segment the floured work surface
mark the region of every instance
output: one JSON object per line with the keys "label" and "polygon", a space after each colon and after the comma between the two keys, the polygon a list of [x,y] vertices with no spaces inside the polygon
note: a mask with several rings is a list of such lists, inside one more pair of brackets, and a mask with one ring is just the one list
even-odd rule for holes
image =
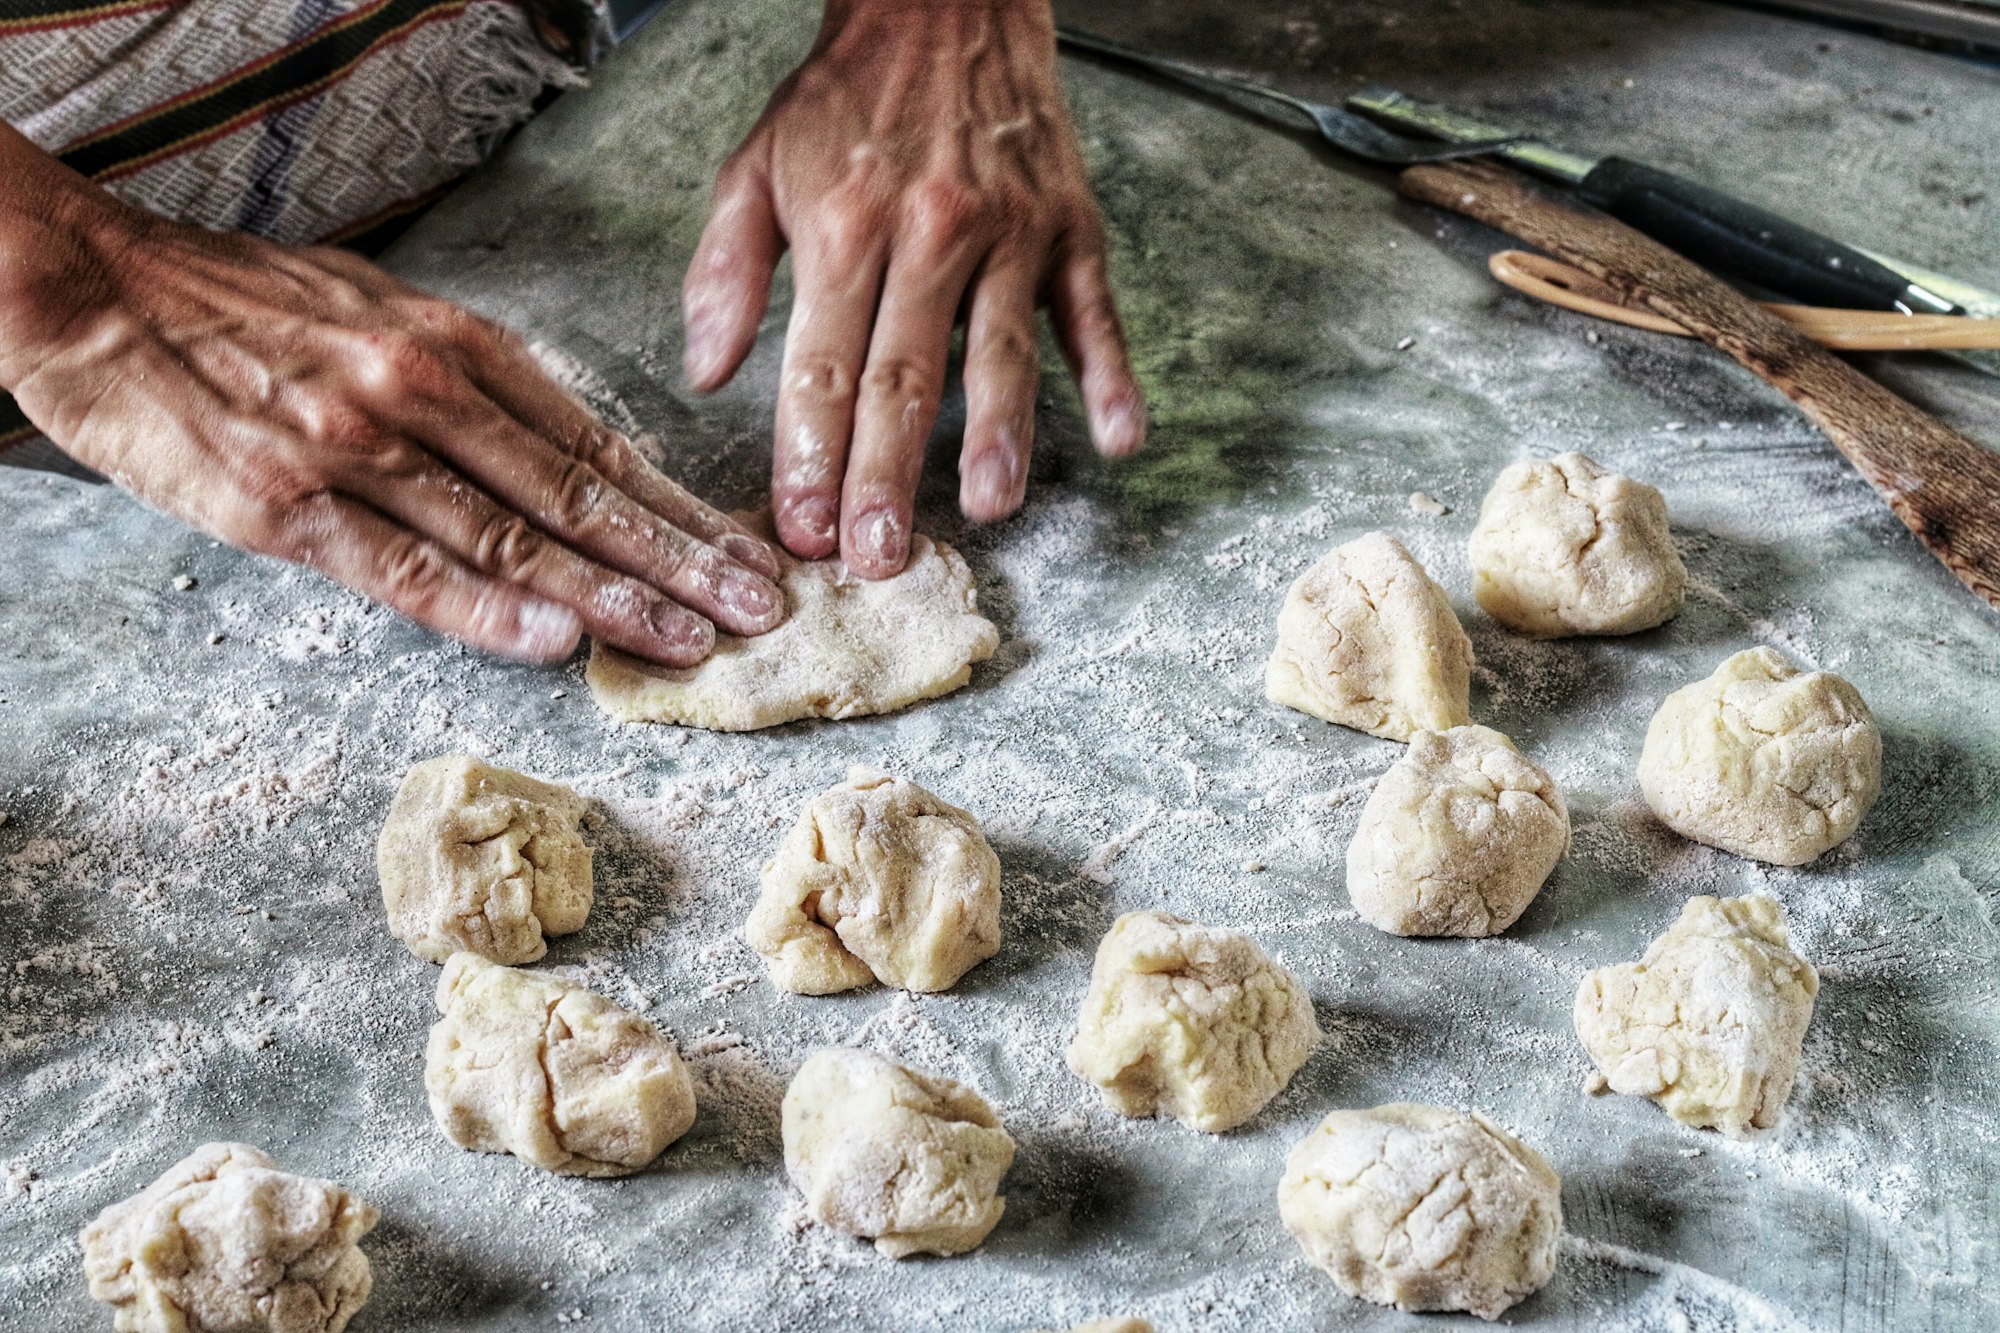
{"label": "floured work surface", "polygon": [[[1004,643],[963,691],[889,716],[736,735],[609,725],[579,677],[478,660],[302,574],[216,548],[106,491],[0,473],[0,811],[0,1330],[109,1329],[79,1279],[76,1229],[206,1139],[253,1140],[293,1171],[336,1178],[382,1209],[365,1330],[601,1328],[1023,1330],[1129,1310],[1168,1330],[1409,1329],[1411,1320],[1343,1298],[1282,1233],[1274,1198],[1286,1151],[1330,1108],[1405,1099],[1475,1107],[1540,1149],[1562,1174],[1570,1239],[1551,1285],[1509,1314],[1519,1326],[1568,1330],[1989,1329],[2000,1321],[1994,1155],[1999,1138],[2000,631],[1785,403],[1702,346],[1586,323],[1494,287],[1478,230],[1395,201],[1376,180],[1150,82],[1069,61],[1067,83],[1106,208],[1128,327],[1158,402],[1148,454],[1113,467],[1092,460],[1051,349],[1039,479],[1022,519],[990,532],[957,522],[949,450],[936,455],[918,523],[964,553]],[[1952,175],[2000,136],[1991,72],[1761,15],[1690,5],[1328,6],[1112,3],[1088,15],[1108,33],[1331,97],[1365,76],[1593,148],[1651,158],[1992,286],[1997,198]],[[676,451],[686,483],[733,506],[760,500],[781,317],[736,388],[693,409],[678,400],[678,286],[717,164],[814,30],[813,8],[679,4],[408,238],[391,265],[571,353]],[[411,762],[460,750],[575,788],[594,802],[597,907],[545,960],[675,1035],[694,1075],[700,1118],[653,1169],[620,1182],[567,1179],[448,1145],[423,1105],[422,1055],[436,973],[386,934],[371,860],[378,822]],[[1376,527],[1396,533],[1447,589],[1475,644],[1472,712],[1558,778],[1573,810],[1576,845],[1520,921],[1494,941],[1390,939],[1352,917],[1339,863],[1370,786],[1402,749],[1266,704],[1260,676],[1285,586],[1326,549]],[[901,773],[979,817],[1003,866],[1002,948],[945,995],[777,996],[740,935],[763,861],[806,801],[860,761]],[[1636,959],[1695,893],[1773,892],[1823,979],[1798,1088],[1775,1138],[1740,1144],[1682,1129],[1640,1098],[1588,1099],[1569,1007],[1585,969]],[[1329,1039],[1264,1113],[1222,1138],[1110,1116],[1062,1062],[1095,947],[1116,913],[1142,907],[1243,929],[1305,981]],[[1662,696],[1758,642],[1853,680],[1885,731],[1885,795],[1848,845],[1803,870],[1766,870],[1666,834],[1641,804],[1635,774],[1644,725]],[[810,1049],[854,1041],[975,1086],[1020,1145],[1001,1225],[973,1256],[898,1264],[808,1223],[779,1161],[777,1101]],[[1477,611],[1465,549],[1480,496],[1505,462],[1572,448],[1664,490],[1695,587],[1678,619],[1632,639],[1529,642]],[[1417,489],[1451,512],[1413,513]]]}

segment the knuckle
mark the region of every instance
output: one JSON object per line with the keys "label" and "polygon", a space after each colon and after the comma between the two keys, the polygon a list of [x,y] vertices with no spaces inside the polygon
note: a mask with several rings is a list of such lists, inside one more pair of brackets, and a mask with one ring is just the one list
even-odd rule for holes
{"label": "knuckle", "polygon": [[843,273],[863,265],[876,247],[881,231],[880,220],[872,207],[852,199],[836,199],[820,212],[814,222],[817,247],[826,266],[833,271]]}
{"label": "knuckle", "polygon": [[1039,345],[1032,331],[1012,324],[989,330],[984,341],[984,358],[998,368],[1018,371],[1039,368]]}
{"label": "knuckle", "polygon": [[987,214],[986,202],[978,192],[955,180],[932,179],[919,184],[912,191],[908,229],[909,239],[925,253],[936,254],[949,251],[961,245]]}
{"label": "knuckle", "polygon": [[367,334],[356,356],[356,369],[364,385],[378,392],[403,396],[433,396],[441,393],[449,380],[449,373],[443,362],[421,339],[403,329]]}
{"label": "knuckle", "polygon": [[785,390],[808,405],[841,404],[853,400],[857,389],[857,371],[851,362],[837,357],[821,355],[808,355],[800,358],[787,370]]}
{"label": "knuckle", "polygon": [[526,582],[543,564],[548,547],[544,538],[523,518],[516,514],[501,512],[493,515],[483,522],[475,538],[473,550],[473,563],[480,570],[512,582]]}
{"label": "knuckle", "polygon": [[572,457],[565,462],[557,481],[554,502],[554,516],[564,531],[578,532],[593,529],[600,521],[609,499],[610,488],[603,478],[588,463]]}
{"label": "knuckle", "polygon": [[937,391],[930,373],[912,360],[902,357],[888,357],[870,364],[865,375],[865,391],[872,396],[894,400],[917,400],[929,398]]}
{"label": "knuckle", "polygon": [[413,534],[400,533],[383,541],[374,553],[373,559],[385,599],[398,606],[414,608],[430,607],[437,602],[450,578],[450,565],[439,549]]}

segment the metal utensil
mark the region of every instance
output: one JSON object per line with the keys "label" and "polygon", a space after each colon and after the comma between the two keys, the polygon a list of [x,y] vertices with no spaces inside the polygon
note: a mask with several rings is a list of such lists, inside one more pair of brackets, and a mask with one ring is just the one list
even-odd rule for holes
{"label": "metal utensil", "polygon": [[1363,89],[1346,104],[1394,124],[1460,143],[1513,139],[1493,154],[1537,174],[1574,187],[1580,200],[1633,226],[1701,264],[1817,306],[1953,315],[1965,313],[1954,302],[1848,245],[1714,189],[1630,159],[1581,156],[1388,88]]}
{"label": "metal utensil", "polygon": [[1441,143],[1435,138],[1415,138],[1391,131],[1362,115],[1337,106],[1316,102],[1252,82],[1208,71],[1180,61],[1135,50],[1100,36],[1059,24],[1057,36],[1062,46],[1133,65],[1203,90],[1253,99],[1267,106],[1281,106],[1307,118],[1327,142],[1348,153],[1378,163],[1395,166],[1454,160],[1492,152],[1513,142],[1518,136],[1503,135],[1492,140]]}

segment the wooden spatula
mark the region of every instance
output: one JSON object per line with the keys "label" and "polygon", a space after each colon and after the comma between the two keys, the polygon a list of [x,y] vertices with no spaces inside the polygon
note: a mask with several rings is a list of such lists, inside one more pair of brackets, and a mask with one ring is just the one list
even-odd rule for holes
{"label": "wooden spatula", "polygon": [[1409,167],[1398,177],[1405,196],[1472,217],[1557,257],[1611,287],[1626,304],[1641,305],[1722,350],[1791,398],[1884,498],[1897,516],[1960,582],[1995,609],[2000,611],[2000,456],[1953,430],[1822,348],[1800,331],[1701,268],[1623,223],[1572,202],[1516,173],[1485,162],[1455,162]]}

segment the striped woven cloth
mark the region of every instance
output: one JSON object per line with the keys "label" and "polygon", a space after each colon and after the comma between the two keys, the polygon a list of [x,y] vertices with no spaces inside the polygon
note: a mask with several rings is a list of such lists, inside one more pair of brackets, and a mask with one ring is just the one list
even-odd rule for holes
{"label": "striped woven cloth", "polygon": [[[137,207],[210,229],[250,232],[287,243],[333,241],[370,249],[499,144],[549,87],[572,85],[609,42],[608,11],[601,0],[163,0],[0,0],[0,117],[68,165]],[[8,398],[0,395],[0,461],[59,463]]]}

